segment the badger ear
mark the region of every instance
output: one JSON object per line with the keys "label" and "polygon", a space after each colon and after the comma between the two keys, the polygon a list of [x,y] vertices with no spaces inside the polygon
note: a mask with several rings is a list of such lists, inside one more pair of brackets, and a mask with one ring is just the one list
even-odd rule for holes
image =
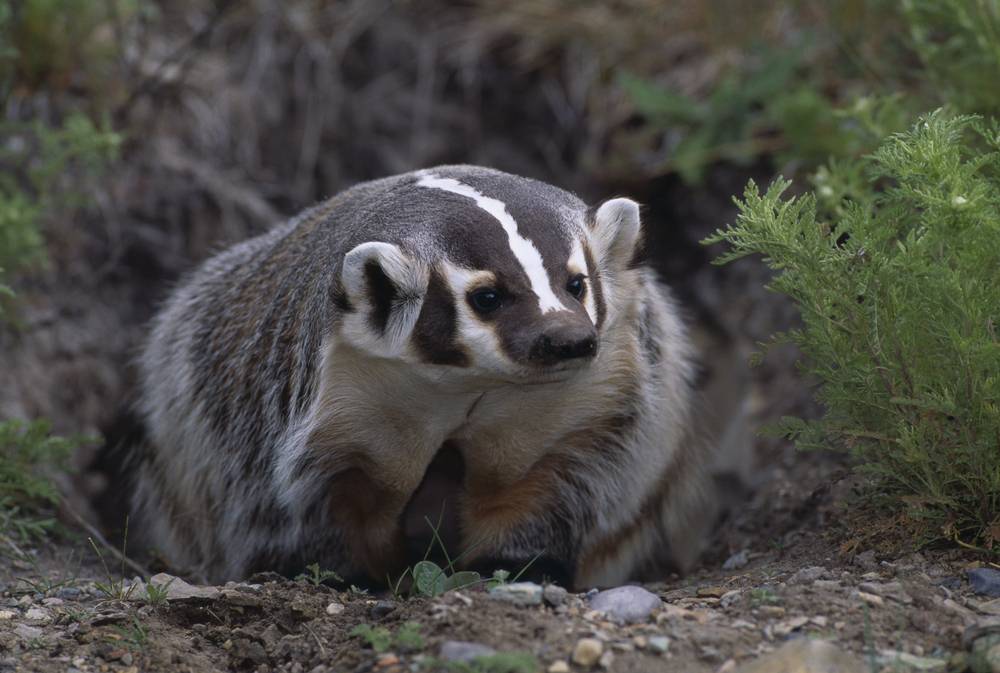
{"label": "badger ear", "polygon": [[604,202],[594,213],[591,224],[591,228],[596,255],[602,268],[613,272],[626,268],[632,259],[640,239],[640,226],[639,207],[636,202],[626,198],[616,198]]}
{"label": "badger ear", "polygon": [[357,344],[384,356],[398,356],[404,350],[420,312],[428,281],[428,267],[393,244],[381,242],[368,242],[357,246],[345,255],[341,272],[341,282],[353,311],[345,318],[345,329],[349,338]]}

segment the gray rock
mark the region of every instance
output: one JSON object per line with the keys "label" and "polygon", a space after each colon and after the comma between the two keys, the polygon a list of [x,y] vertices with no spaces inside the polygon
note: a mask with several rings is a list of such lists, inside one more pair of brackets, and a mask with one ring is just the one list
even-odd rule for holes
{"label": "gray rock", "polygon": [[666,636],[653,636],[648,639],[648,645],[652,650],[661,654],[668,652],[670,645],[670,638]]}
{"label": "gray rock", "polygon": [[874,550],[868,550],[855,556],[853,560],[854,565],[858,566],[867,571],[874,571],[878,566]]}
{"label": "gray rock", "polygon": [[724,570],[736,570],[745,567],[749,562],[748,550],[744,549],[732,555],[724,562],[723,567]]}
{"label": "gray rock", "polygon": [[642,622],[647,620],[655,609],[661,606],[661,601],[658,596],[641,587],[633,586],[624,586],[600,592],[590,599],[591,608],[606,615],[615,620],[628,623]]}
{"label": "gray rock", "polygon": [[13,633],[25,641],[31,641],[42,637],[43,633],[42,629],[24,624],[20,624],[13,629]]}
{"label": "gray rock", "polygon": [[397,606],[394,602],[386,600],[380,600],[371,608],[370,613],[373,619],[382,619],[396,610]]}
{"label": "gray rock", "polygon": [[543,592],[543,598],[545,603],[551,606],[556,607],[564,603],[568,595],[568,590],[553,584],[549,584],[544,587]]}
{"label": "gray rock", "polygon": [[776,650],[739,668],[739,673],[868,673],[869,669],[857,658],[827,641],[799,638],[788,642]]}
{"label": "gray rock", "polygon": [[978,568],[967,570],[967,576],[972,590],[978,594],[993,597],[1000,597],[1000,571],[989,568]]}
{"label": "gray rock", "polygon": [[811,567],[801,568],[788,578],[788,584],[803,584],[812,583],[823,578],[827,573],[826,568],[819,566],[813,566]]}
{"label": "gray rock", "polygon": [[945,673],[948,668],[948,661],[941,659],[916,656],[905,652],[893,650],[882,650],[875,655],[875,660],[880,666],[885,667],[892,671],[900,670],[911,671],[924,671],[932,673]]}
{"label": "gray rock", "polygon": [[496,654],[496,650],[488,646],[479,643],[464,641],[454,641],[450,640],[442,643],[439,653],[440,658],[449,661],[456,661],[465,663],[469,663],[477,658],[491,656]]}
{"label": "gray rock", "polygon": [[[215,600],[221,597],[221,591],[215,586],[198,586],[189,584],[182,579],[165,573],[160,573],[150,578],[149,583],[166,591],[166,598],[167,602],[180,601]],[[145,586],[136,586],[136,590],[132,592],[131,600],[144,600],[148,596]]]}
{"label": "gray rock", "polygon": [[893,599],[904,604],[909,604],[914,601],[905,591],[900,582],[896,581],[882,583],[876,582],[863,582],[858,585],[858,590],[871,594]]}
{"label": "gray rock", "polygon": [[530,582],[516,582],[518,583],[504,584],[495,587],[489,591],[489,596],[495,599],[519,605],[541,605],[543,598],[543,590],[540,585]]}

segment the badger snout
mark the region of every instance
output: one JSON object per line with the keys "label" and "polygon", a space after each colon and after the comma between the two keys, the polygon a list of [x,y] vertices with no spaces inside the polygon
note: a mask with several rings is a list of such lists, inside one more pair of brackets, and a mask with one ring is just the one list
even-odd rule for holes
{"label": "badger snout", "polygon": [[562,362],[579,359],[591,359],[596,355],[598,346],[596,329],[591,324],[567,323],[562,323],[550,326],[536,339],[531,349],[530,358],[533,362],[545,366],[555,365]]}

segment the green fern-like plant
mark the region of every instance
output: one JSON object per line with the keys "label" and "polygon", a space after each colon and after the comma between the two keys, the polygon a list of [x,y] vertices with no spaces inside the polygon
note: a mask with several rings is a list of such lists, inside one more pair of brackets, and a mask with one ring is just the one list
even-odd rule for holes
{"label": "green fern-like plant", "polygon": [[784,419],[778,429],[801,447],[838,447],[854,454],[886,500],[922,525],[923,540],[948,537],[1000,552],[1000,124],[940,110],[922,117],[909,131],[890,136],[872,156],[828,167],[816,193],[785,198],[789,182],[779,179],[762,194],[751,181],[738,205],[738,220],[705,241],[731,246],[716,262],[725,263],[757,252],[776,273],[769,288],[793,298],[801,310],[802,327],[776,338],[796,344],[803,354],[801,367],[820,383],[817,394],[826,411],[821,420]]}

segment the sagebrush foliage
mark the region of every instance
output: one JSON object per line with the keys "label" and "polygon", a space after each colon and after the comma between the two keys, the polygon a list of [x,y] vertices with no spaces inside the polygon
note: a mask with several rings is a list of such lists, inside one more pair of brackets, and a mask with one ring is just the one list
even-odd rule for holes
{"label": "sagebrush foliage", "polygon": [[0,533],[24,541],[42,537],[53,529],[55,521],[50,515],[52,507],[58,502],[59,492],[51,480],[51,471],[64,468],[72,449],[80,443],[81,438],[64,438],[50,435],[50,424],[43,420],[28,422],[17,420],[0,421]]}
{"label": "sagebrush foliage", "polygon": [[803,328],[777,337],[795,343],[803,353],[802,368],[820,382],[817,395],[827,411],[821,420],[783,419],[780,429],[801,447],[840,447],[853,453],[891,504],[925,523],[926,539],[949,537],[1000,551],[1000,168],[1000,124],[938,111],[923,117],[911,130],[890,136],[872,156],[833,165],[819,175],[818,193],[784,199],[789,182],[779,179],[762,195],[752,181],[746,189],[735,224],[719,231],[706,242],[727,242],[732,248],[717,260],[721,264],[758,252],[776,273],[770,288],[793,298],[801,309]]}

